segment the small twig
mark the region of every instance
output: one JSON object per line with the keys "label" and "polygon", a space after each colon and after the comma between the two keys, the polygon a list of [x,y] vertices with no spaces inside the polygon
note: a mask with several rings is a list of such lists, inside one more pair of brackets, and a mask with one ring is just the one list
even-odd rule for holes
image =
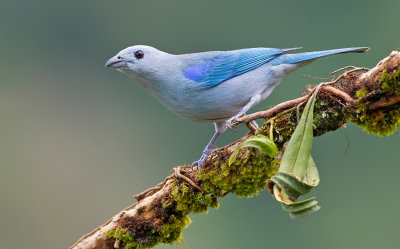
{"label": "small twig", "polygon": [[347,72],[363,71],[369,71],[370,69],[365,67],[361,67],[349,66],[345,66],[347,67],[343,67],[334,71],[329,74],[332,75],[346,69],[352,68],[353,69]]}
{"label": "small twig", "polygon": [[318,79],[323,80],[332,79],[333,77],[333,76],[326,78],[321,77],[317,77],[306,74],[305,74],[301,76],[306,77],[313,79]]}
{"label": "small twig", "polygon": [[175,177],[180,178],[186,181],[191,185],[200,191],[204,193],[206,193],[203,188],[202,188],[198,185],[195,183],[190,179],[184,175],[183,176],[180,172],[181,168],[181,166],[177,166],[179,167],[175,167],[174,170]]}
{"label": "small twig", "polygon": [[[336,79],[326,83],[327,85],[330,84],[328,85],[334,84],[338,82],[340,81],[338,80],[344,79],[344,78],[349,76],[351,73],[359,71],[369,71],[370,69],[363,67],[359,67],[361,68],[355,68],[351,70],[347,71],[346,71],[342,74],[337,77]],[[333,73],[337,71],[339,70],[337,70],[333,72],[331,73]],[[349,66],[347,67],[351,67],[353,66]]]}
{"label": "small twig", "polygon": [[330,73],[330,75],[336,74],[337,73],[346,69],[352,68],[353,69],[357,69],[357,67],[353,66],[347,66],[340,68]]}

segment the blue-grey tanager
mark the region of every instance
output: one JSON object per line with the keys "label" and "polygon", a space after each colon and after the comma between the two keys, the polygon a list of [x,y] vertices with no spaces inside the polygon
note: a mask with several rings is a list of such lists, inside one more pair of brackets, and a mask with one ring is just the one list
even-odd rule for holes
{"label": "blue-grey tanager", "polygon": [[106,66],[115,68],[132,78],[148,91],[171,111],[181,116],[194,121],[215,123],[215,133],[204,150],[199,160],[194,162],[192,166],[198,165],[199,170],[210,153],[215,142],[231,123],[243,115],[252,107],[269,96],[273,90],[281,81],[284,77],[298,68],[306,65],[316,59],[332,55],[351,52],[365,52],[370,48],[364,47],[358,47],[292,54],[286,54],[286,52],[297,49],[255,48],[226,51],[217,51],[176,55],[166,53],[149,46],[138,45],[126,48],[107,61]]}

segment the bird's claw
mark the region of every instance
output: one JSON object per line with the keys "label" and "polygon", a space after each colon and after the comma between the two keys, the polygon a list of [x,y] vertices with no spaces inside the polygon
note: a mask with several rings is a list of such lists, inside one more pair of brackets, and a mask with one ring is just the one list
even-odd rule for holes
{"label": "bird's claw", "polygon": [[197,169],[200,170],[204,163],[207,157],[205,157],[202,155],[200,159],[196,161],[194,161],[191,165],[192,168],[196,167],[197,164]]}
{"label": "bird's claw", "polygon": [[197,165],[197,168],[199,171],[204,164],[207,158],[211,153],[214,150],[210,149],[206,149],[208,150],[203,151],[203,153],[200,158],[199,160],[195,161],[191,164],[192,169],[193,168]]}
{"label": "bird's claw", "polygon": [[244,115],[245,114],[240,113],[227,120],[227,126],[234,131],[236,131],[235,129],[237,125],[237,124],[234,123],[240,122],[242,121],[238,118],[240,117]]}

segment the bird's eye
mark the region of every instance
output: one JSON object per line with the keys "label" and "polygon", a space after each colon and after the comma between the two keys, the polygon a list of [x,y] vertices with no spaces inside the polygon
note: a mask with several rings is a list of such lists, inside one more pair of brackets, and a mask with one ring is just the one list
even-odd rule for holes
{"label": "bird's eye", "polygon": [[135,57],[138,59],[142,59],[144,56],[144,55],[143,51],[139,50],[138,49],[135,53]]}

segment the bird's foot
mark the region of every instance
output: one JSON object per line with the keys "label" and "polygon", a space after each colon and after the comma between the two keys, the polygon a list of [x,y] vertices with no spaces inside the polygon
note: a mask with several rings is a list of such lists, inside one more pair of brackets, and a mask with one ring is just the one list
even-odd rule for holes
{"label": "bird's foot", "polygon": [[206,158],[203,158],[203,155],[199,160],[195,161],[191,164],[191,168],[193,168],[197,166],[197,169],[200,170],[205,161]]}
{"label": "bird's foot", "polygon": [[199,171],[204,164],[207,158],[211,153],[214,150],[210,149],[205,149],[207,150],[204,150],[199,160],[195,161],[191,164],[192,169],[193,168],[197,165],[197,168]]}
{"label": "bird's foot", "polygon": [[239,118],[245,114],[243,113],[238,113],[238,114],[234,116],[228,120],[227,121],[227,126],[231,129],[235,131],[236,131],[235,128],[237,124],[234,123],[240,122],[240,119]]}

